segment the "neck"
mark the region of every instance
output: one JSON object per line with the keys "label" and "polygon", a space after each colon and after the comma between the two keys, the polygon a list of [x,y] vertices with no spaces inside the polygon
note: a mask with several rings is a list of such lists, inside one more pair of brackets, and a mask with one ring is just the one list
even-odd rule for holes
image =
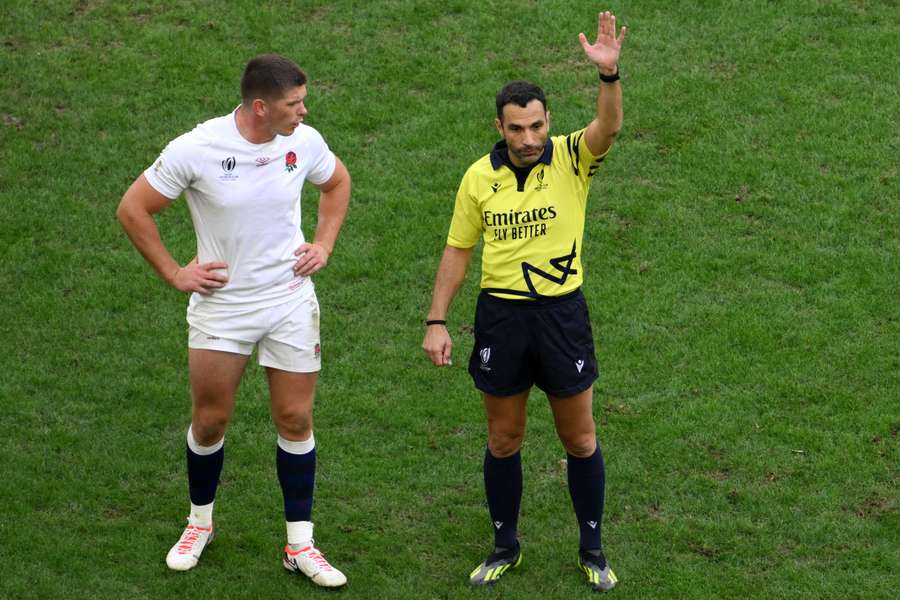
{"label": "neck", "polygon": [[235,113],[235,120],[236,126],[241,136],[249,142],[256,144],[262,144],[274,139],[275,135],[262,124],[261,120],[256,117],[253,113],[241,105]]}
{"label": "neck", "polygon": [[508,156],[510,161],[514,166],[518,168],[523,169],[529,168],[535,165],[540,160],[538,159],[533,161],[529,163],[526,163],[519,160],[513,154],[508,152]]}

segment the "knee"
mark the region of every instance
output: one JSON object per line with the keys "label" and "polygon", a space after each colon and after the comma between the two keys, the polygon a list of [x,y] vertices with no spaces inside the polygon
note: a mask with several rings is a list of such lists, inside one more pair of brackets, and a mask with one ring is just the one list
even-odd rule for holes
{"label": "knee", "polygon": [[489,432],[488,446],[490,453],[497,458],[505,458],[514,454],[521,448],[524,436],[524,432],[513,430],[508,430],[498,431],[494,430]]}
{"label": "knee", "polygon": [[209,447],[214,445],[221,440],[224,435],[227,425],[227,418],[219,415],[194,415],[191,427],[191,434],[195,442],[199,445],[205,447]]}
{"label": "knee", "polygon": [[299,440],[307,439],[312,430],[312,416],[310,411],[297,407],[291,407],[280,410],[277,414],[273,415],[276,427],[280,435],[288,439]]}
{"label": "knee", "polygon": [[560,436],[562,442],[567,453],[578,458],[586,458],[592,456],[596,450],[597,444],[596,437],[593,433],[589,434],[580,434],[568,436]]}

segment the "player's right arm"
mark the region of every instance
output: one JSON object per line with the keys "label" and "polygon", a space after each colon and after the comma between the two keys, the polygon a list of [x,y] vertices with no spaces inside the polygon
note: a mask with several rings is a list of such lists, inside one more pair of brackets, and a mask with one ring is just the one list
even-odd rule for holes
{"label": "player's right arm", "polygon": [[[460,248],[446,245],[438,270],[432,297],[432,304],[428,314],[427,320],[446,320],[450,305],[462,283],[474,248]],[[426,327],[426,332],[422,347],[433,363],[438,366],[445,366],[451,364],[452,341],[446,325],[431,325]]]}
{"label": "player's right arm", "polygon": [[123,197],[116,211],[117,218],[133,244],[164,281],[180,291],[189,292],[210,293],[215,289],[223,287],[228,277],[215,269],[227,269],[225,262],[211,262],[200,265],[195,259],[183,267],[175,260],[163,244],[153,215],[159,212],[170,204],[171,200],[152,187],[142,173],[132,184]]}

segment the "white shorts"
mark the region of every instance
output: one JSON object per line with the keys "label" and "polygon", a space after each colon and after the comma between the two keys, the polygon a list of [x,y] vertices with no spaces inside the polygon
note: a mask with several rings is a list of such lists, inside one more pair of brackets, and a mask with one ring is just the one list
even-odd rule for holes
{"label": "white shorts", "polygon": [[321,369],[319,307],[315,292],[297,294],[284,303],[264,308],[239,311],[189,307],[187,317],[189,328],[189,348],[214,350],[249,355],[258,347],[258,361],[261,366],[302,373],[317,372]]}

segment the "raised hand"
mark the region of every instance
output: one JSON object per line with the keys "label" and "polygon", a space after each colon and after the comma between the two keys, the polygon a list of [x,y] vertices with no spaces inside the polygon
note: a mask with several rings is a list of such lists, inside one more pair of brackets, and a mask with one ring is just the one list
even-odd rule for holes
{"label": "raised hand", "polygon": [[593,44],[589,43],[584,33],[579,33],[579,40],[588,58],[606,75],[611,75],[616,72],[619,55],[626,31],[625,26],[621,27],[618,37],[616,37],[616,17],[608,11],[599,13],[598,20],[598,31],[596,40]]}

